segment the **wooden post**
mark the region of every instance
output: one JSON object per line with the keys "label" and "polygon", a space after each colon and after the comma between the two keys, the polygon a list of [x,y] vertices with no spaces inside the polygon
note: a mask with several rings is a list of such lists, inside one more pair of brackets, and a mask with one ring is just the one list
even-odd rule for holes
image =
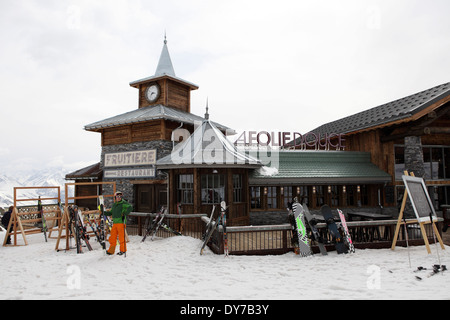
{"label": "wooden post", "polygon": [[[113,193],[110,195],[105,195],[102,197],[114,197],[116,190],[116,182],[86,182],[82,183],[65,183],[65,197],[64,212],[62,213],[61,224],[59,228],[57,240],[55,250],[59,250],[60,239],[64,237],[66,238],[66,245],[65,250],[70,250],[69,239],[70,241],[70,235],[69,228],[71,227],[69,224],[70,220],[68,207],[69,205],[69,200],[85,199],[89,199],[98,198],[103,195],[98,195],[98,194],[90,196],[79,196],[69,197],[68,186],[73,186],[84,185],[102,185],[109,184],[113,186]],[[129,241],[127,233],[125,233],[126,241]],[[65,231],[65,235],[62,234],[63,228]]]}

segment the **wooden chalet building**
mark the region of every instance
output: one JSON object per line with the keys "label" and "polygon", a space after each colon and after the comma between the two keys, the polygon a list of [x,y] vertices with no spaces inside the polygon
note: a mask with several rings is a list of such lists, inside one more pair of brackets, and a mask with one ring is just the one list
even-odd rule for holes
{"label": "wooden chalet building", "polygon": [[[155,75],[129,83],[138,90],[138,109],[84,126],[86,130],[100,133],[102,150],[100,163],[67,175],[65,179],[79,181],[116,181],[117,187],[132,204],[137,212],[155,212],[160,205],[168,205],[171,213],[176,213],[179,203],[183,213],[210,213],[213,206],[225,200],[230,207],[227,218],[229,225],[270,224],[286,222],[286,205],[295,196],[313,210],[318,210],[324,203],[347,212],[361,210],[394,216],[398,213],[397,202],[403,191],[401,172],[406,169],[426,178],[437,209],[450,202],[450,82],[416,94],[325,124],[312,131],[319,137],[330,135],[330,141],[340,135],[345,137],[345,145],[337,150],[321,150],[320,146],[311,151],[304,147],[305,141],[292,141],[279,150],[271,150],[271,161],[265,161],[259,152],[253,153],[237,148],[225,134],[230,128],[211,121],[207,110],[204,117],[191,114],[190,93],[199,87],[175,75],[165,40]],[[76,193],[93,192],[79,188]],[[105,193],[111,190],[98,190]]]}
{"label": "wooden chalet building", "polygon": [[[204,119],[190,112],[190,94],[192,90],[197,90],[198,86],[176,76],[169,53],[166,39],[164,43],[155,75],[131,82],[130,86],[138,89],[138,108],[134,110],[84,126],[86,130],[101,133],[101,159],[100,163],[67,175],[65,179],[80,182],[86,182],[86,172],[93,168],[97,168],[102,181],[116,181],[117,189],[123,192],[126,199],[133,204],[135,210],[143,212],[157,212],[159,205],[167,205],[167,174],[156,168],[156,160],[170,154],[174,144],[172,140],[172,131],[177,128],[193,133],[195,125],[200,125]],[[78,195],[93,194],[86,186],[80,186],[76,191]],[[215,123],[216,127],[224,132],[230,129],[222,125]],[[92,203],[83,203],[84,206],[96,208],[95,198]],[[98,190],[100,194],[111,194],[111,190]]]}
{"label": "wooden chalet building", "polygon": [[[318,136],[324,136],[328,133],[341,134],[345,136],[345,152],[367,152],[370,156],[370,162],[388,174],[391,178],[383,184],[360,184],[356,195],[362,206],[379,206],[387,209],[394,207],[394,214],[398,200],[402,197],[404,188],[402,179],[403,171],[407,170],[424,179],[429,187],[429,192],[435,203],[435,209],[440,210],[442,205],[450,204],[450,82],[429,89],[320,126],[312,131]],[[348,205],[344,200],[349,198],[349,188],[344,188],[347,184],[332,185],[327,201],[335,207],[344,207]],[[295,143],[291,142],[290,146],[302,144],[299,140]],[[323,193],[328,193],[326,188]]]}

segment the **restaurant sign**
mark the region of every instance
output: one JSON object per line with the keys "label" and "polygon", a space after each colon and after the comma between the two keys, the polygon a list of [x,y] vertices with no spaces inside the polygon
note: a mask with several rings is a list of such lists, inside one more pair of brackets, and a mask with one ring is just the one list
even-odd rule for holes
{"label": "restaurant sign", "polygon": [[111,153],[105,153],[104,158],[104,178],[108,179],[123,178],[151,178],[155,177],[156,167],[155,169],[156,159],[156,149],[149,149],[147,150],[141,150],[121,152]]}
{"label": "restaurant sign", "polygon": [[152,149],[152,150],[129,151],[125,152],[111,153],[106,153],[105,156],[104,167],[113,167],[136,166],[147,166],[156,164],[156,150]]}
{"label": "restaurant sign", "polygon": [[304,149],[329,150],[333,149],[338,150],[345,150],[345,140],[343,134],[329,133],[318,133],[310,132],[303,135],[297,132],[291,132],[247,131],[243,131],[235,141],[235,145],[245,146],[274,147],[280,147],[284,148],[289,147],[297,149]]}
{"label": "restaurant sign", "polygon": [[142,178],[155,177],[155,168],[144,168],[140,169],[115,169],[105,170],[104,173],[104,178]]}

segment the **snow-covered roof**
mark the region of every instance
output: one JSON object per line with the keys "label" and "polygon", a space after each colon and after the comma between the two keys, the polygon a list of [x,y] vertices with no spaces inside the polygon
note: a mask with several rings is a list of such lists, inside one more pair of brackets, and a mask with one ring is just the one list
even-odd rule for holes
{"label": "snow-covered roof", "polygon": [[[202,117],[174,108],[169,107],[162,105],[156,105],[141,108],[102,120],[85,126],[85,130],[90,131],[96,131],[110,127],[125,125],[148,121],[161,119],[184,123],[193,125],[204,120]],[[215,126],[224,131],[231,129],[221,124],[214,123]]]}

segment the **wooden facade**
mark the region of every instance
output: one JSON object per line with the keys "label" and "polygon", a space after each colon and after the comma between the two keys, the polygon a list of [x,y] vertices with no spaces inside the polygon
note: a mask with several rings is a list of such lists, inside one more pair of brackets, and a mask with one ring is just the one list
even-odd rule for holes
{"label": "wooden facade", "polygon": [[[248,169],[236,168],[218,168],[216,169],[203,167],[205,168],[192,168],[176,169],[170,170],[169,193],[169,209],[171,214],[177,214],[177,205],[181,205],[181,209],[183,214],[211,213],[213,206],[215,206],[215,210],[220,210],[220,200],[226,201],[227,207],[227,224],[232,225],[249,225],[249,220]],[[202,178],[209,175],[221,176],[225,178],[224,189],[225,197],[223,198],[206,201],[202,196],[206,187],[205,185],[202,185]],[[179,190],[179,179],[180,175],[193,175],[192,196],[192,203],[184,203],[178,194]],[[239,175],[242,183],[237,189],[233,182],[233,175]]]}
{"label": "wooden facade", "polygon": [[146,97],[146,91],[149,86],[153,84],[158,84],[161,89],[161,93],[158,99],[151,104],[161,104],[170,107],[178,109],[190,113],[190,95],[191,87],[174,80],[167,77],[163,77],[162,79],[141,84],[138,86],[139,92],[139,103],[138,101],[139,108],[147,107],[147,106],[151,105],[148,101]]}
{"label": "wooden facade", "polygon": [[[425,95],[405,101],[410,107],[411,113],[401,117],[397,116],[404,104],[390,108],[381,108],[379,112],[387,114],[371,113],[364,116],[368,119],[358,119],[362,124],[354,130],[330,131],[325,132],[345,135],[345,151],[361,151],[370,153],[371,162],[393,178],[389,183],[355,181],[351,183],[335,181],[330,185],[323,181],[303,184],[301,176],[297,181],[286,184],[251,184],[248,179],[256,166],[210,165],[203,163],[195,166],[165,167],[156,165],[157,176],[152,178],[130,179],[125,182],[135,191],[130,196],[140,210],[154,210],[155,206],[147,205],[149,202],[168,205],[171,214],[177,214],[179,203],[184,214],[210,213],[214,204],[219,211],[219,201],[224,200],[228,204],[227,219],[229,225],[247,225],[250,221],[250,213],[269,212],[286,212],[287,201],[296,196],[312,209],[318,209],[325,203],[334,208],[363,207],[397,207],[396,188],[403,184],[395,178],[397,161],[396,148],[404,143],[404,138],[412,135],[421,137],[422,145],[450,147],[450,94],[435,100],[419,110],[415,110],[412,105],[423,106],[422,101],[433,93],[430,89]],[[138,89],[138,110],[123,122],[119,121],[112,121],[93,126],[89,130],[101,133],[102,153],[128,151],[140,143],[152,142],[165,144],[165,149],[159,156],[167,156],[172,150],[172,132],[181,125],[192,134],[194,130],[194,121],[185,121],[185,116],[190,115],[191,91],[199,88],[195,85],[176,77],[174,73],[169,74],[157,71],[154,76],[132,82],[130,86]],[[161,106],[171,108],[171,113],[183,111],[178,120],[160,115],[141,121],[133,118],[141,119],[139,113]],[[155,84],[161,89],[158,98],[151,102],[147,99],[147,89]],[[450,163],[449,161],[448,176],[427,181],[431,185],[450,185]],[[160,62],[170,62],[166,70],[173,71],[165,43]],[[220,186],[209,186],[205,179],[214,179],[221,176]],[[208,192],[218,192],[222,197],[205,200],[204,196]],[[439,94],[445,93],[448,88],[438,88]],[[380,121],[370,124],[371,119],[378,117]]]}
{"label": "wooden facade", "polygon": [[[444,191],[445,197],[439,194],[440,199],[436,201],[436,209],[450,201],[450,98],[448,91],[449,84],[445,84],[367,111],[382,120],[373,125],[364,125],[364,128],[347,132],[336,132],[345,135],[345,151],[358,151],[369,152],[371,156],[371,162],[390,175],[392,179],[390,183],[381,186],[373,185],[367,185],[368,195],[368,203],[372,206],[397,207],[398,196],[403,193],[403,182],[398,175],[399,157],[398,148],[404,146],[406,137],[420,137],[421,144],[424,149],[442,148],[449,151],[448,157],[443,155],[442,159],[436,160],[445,172],[445,176],[425,177],[428,186],[447,187]],[[412,105],[411,110],[398,120],[390,121],[388,113],[395,113],[408,104]],[[426,102],[436,91],[440,94],[439,98],[435,98],[430,104]],[[432,155],[424,155],[424,163],[434,161],[428,158]],[[342,119],[342,123],[350,120]],[[354,115],[356,121],[359,115]],[[364,121],[371,121],[370,117]],[[341,207],[346,207],[344,202]],[[322,127],[327,128],[327,124]],[[418,108],[417,112],[414,107]]]}
{"label": "wooden facade", "polygon": [[[101,130],[102,135],[101,140],[102,146],[125,144],[140,142],[162,140],[170,141],[173,130],[179,127],[180,123],[163,119],[158,119],[156,120],[148,121],[139,123],[121,126],[117,126]],[[192,132],[193,130],[193,126],[188,124],[182,127]]]}

